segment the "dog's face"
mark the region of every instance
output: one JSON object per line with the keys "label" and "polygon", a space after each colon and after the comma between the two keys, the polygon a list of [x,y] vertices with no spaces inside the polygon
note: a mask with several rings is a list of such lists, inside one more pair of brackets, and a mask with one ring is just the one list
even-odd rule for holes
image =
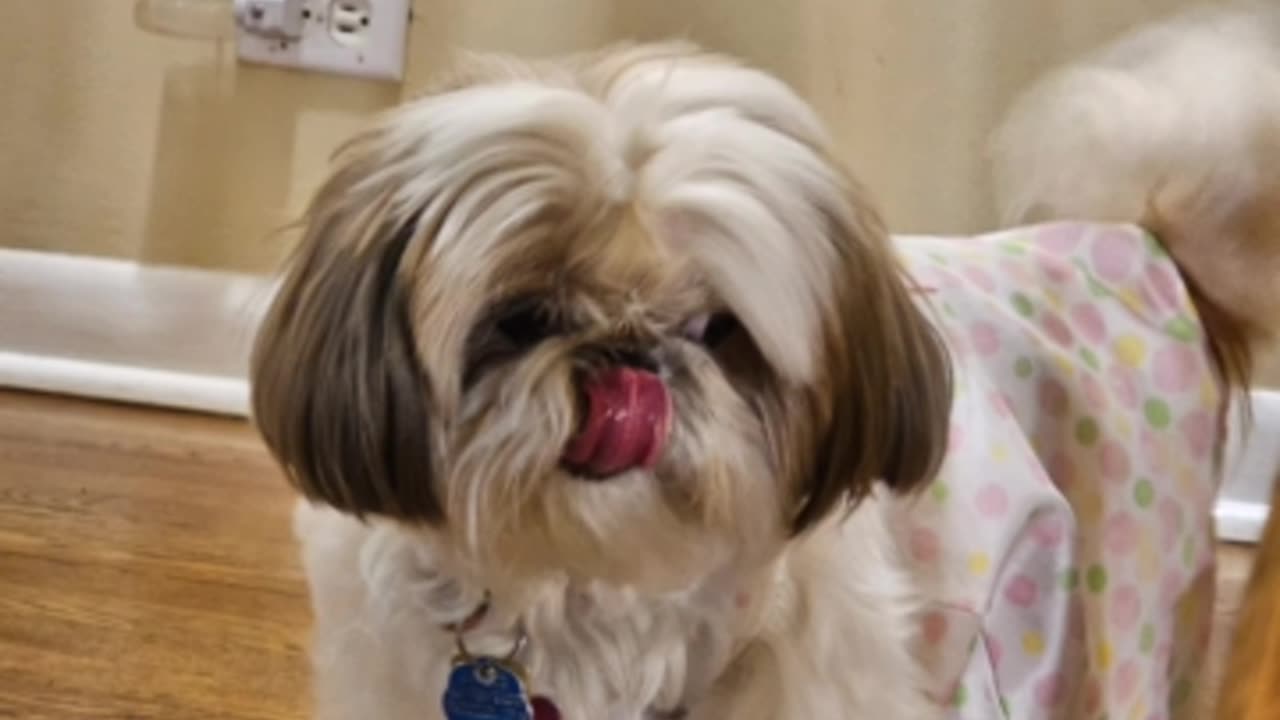
{"label": "dog's face", "polygon": [[767,557],[792,536],[865,496],[878,481],[904,491],[929,479],[945,446],[950,389],[944,350],[910,298],[877,216],[831,159],[822,130],[806,105],[768,75],[686,47],[631,47],[540,66],[478,59],[444,88],[396,111],[348,146],[309,210],[304,238],[258,340],[253,369],[255,417],[268,444],[305,495],[353,513],[394,517],[436,534],[483,572],[521,576],[552,572],[654,589],[683,588],[726,562]]}

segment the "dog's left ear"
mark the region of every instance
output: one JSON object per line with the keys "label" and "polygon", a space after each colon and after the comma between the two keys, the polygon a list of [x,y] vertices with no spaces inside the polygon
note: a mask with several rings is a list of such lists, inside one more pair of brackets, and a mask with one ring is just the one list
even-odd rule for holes
{"label": "dog's left ear", "polygon": [[879,481],[900,494],[928,485],[939,467],[948,445],[952,391],[951,365],[943,340],[918,305],[901,265],[892,252],[884,225],[855,182],[848,178],[847,207],[827,210],[840,267],[834,292],[836,300],[826,324],[827,383],[821,390],[829,393],[830,421],[819,435],[815,459],[794,518],[794,531],[802,532],[832,512],[847,508],[867,495]]}
{"label": "dog's left ear", "polygon": [[415,218],[393,217],[389,199],[362,181],[374,173],[352,161],[333,176],[318,194],[307,217],[305,233],[270,310],[259,331],[251,367],[254,419],[267,445],[297,488],[310,499],[359,516],[371,514],[428,522],[439,520],[443,512],[434,493],[430,385],[418,356],[410,321],[411,274],[403,258],[419,234]]}

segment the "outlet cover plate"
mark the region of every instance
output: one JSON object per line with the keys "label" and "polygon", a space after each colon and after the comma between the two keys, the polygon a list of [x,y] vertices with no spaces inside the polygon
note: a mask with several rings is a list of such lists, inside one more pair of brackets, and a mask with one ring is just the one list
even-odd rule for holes
{"label": "outlet cover plate", "polygon": [[300,35],[293,38],[257,33],[241,24],[235,29],[238,58],[244,62],[346,75],[397,83],[403,79],[408,30],[411,19],[411,0],[282,0],[291,12],[297,12],[302,19]]}

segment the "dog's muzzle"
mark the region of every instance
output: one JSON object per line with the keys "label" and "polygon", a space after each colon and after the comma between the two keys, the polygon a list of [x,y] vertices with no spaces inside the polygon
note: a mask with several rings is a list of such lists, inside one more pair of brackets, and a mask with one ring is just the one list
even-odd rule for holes
{"label": "dog's muzzle", "polygon": [[655,466],[665,450],[672,423],[672,400],[666,385],[658,375],[647,370],[628,366],[612,366],[585,377],[580,384],[583,412],[578,431],[570,440],[562,456],[563,463],[572,471],[582,476],[598,479],[605,479],[633,469],[650,469]]}

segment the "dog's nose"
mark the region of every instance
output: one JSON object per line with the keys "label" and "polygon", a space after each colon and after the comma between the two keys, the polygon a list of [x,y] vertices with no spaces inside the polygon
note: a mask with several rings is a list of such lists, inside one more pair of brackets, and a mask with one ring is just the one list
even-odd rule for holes
{"label": "dog's nose", "polygon": [[603,479],[619,475],[629,470],[654,467],[664,452],[672,421],[672,399],[664,381],[653,371],[632,365],[609,365],[582,378],[580,385],[583,408],[578,430],[564,450],[561,460],[569,470],[583,477]]}

